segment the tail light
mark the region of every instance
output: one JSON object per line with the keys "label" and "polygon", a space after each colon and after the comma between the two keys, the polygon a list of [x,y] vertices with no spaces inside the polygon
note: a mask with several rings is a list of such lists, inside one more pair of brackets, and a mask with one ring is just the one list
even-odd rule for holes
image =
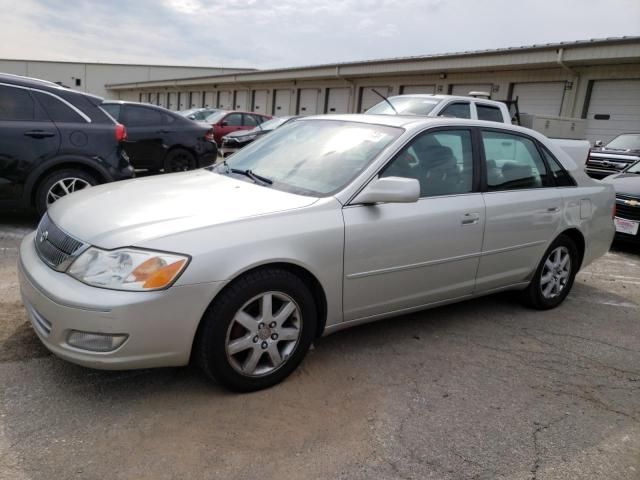
{"label": "tail light", "polygon": [[205,139],[212,142],[215,142],[215,133],[213,128],[210,128],[205,135]]}
{"label": "tail light", "polygon": [[614,202],[612,209],[612,218],[615,218],[616,214],[616,202]]}
{"label": "tail light", "polygon": [[116,123],[115,128],[115,137],[118,142],[124,141],[127,139],[127,135],[125,126],[119,123]]}

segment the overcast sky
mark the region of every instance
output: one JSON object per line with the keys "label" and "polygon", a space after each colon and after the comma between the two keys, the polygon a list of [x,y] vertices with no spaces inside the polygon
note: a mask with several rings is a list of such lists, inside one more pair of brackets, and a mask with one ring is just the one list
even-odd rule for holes
{"label": "overcast sky", "polygon": [[11,58],[238,67],[272,68],[527,45],[531,44],[628,35],[640,35],[640,0],[312,0],[101,0],[0,0],[2,24],[0,28],[0,58]]}

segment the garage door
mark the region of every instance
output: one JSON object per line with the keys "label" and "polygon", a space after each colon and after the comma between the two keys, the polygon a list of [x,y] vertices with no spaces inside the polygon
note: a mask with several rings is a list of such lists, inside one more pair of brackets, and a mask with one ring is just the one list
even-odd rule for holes
{"label": "garage door", "polygon": [[169,92],[168,95],[168,101],[167,108],[171,110],[177,110],[178,106],[178,93],[176,92]]}
{"label": "garage door", "polygon": [[490,94],[492,90],[492,84],[460,84],[458,85],[453,85],[451,89],[451,94],[454,95],[468,96],[470,92],[485,92]]}
{"label": "garage door", "polygon": [[218,91],[218,100],[217,107],[228,110],[233,110],[233,95],[231,91]]}
{"label": "garage door", "polygon": [[513,100],[518,99],[518,106],[521,113],[556,116],[560,114],[565,88],[565,82],[539,82],[535,83],[515,83],[511,97]]}
{"label": "garage door", "polygon": [[166,108],[167,104],[167,100],[166,93],[164,92],[160,92],[158,95],[158,105]]}
{"label": "garage door", "polygon": [[204,107],[214,107],[215,105],[215,92],[208,91],[204,93]]}
{"label": "garage door", "polygon": [[282,116],[289,115],[290,111],[291,99],[292,93],[290,89],[275,90],[274,103],[272,114],[278,116]]}
{"label": "garage door", "polygon": [[246,111],[248,108],[248,100],[249,92],[245,90],[240,90],[242,91],[236,91],[235,94],[235,109],[238,110]]}
{"label": "garage door", "polygon": [[179,105],[178,110],[184,110],[190,108],[190,92],[180,92],[179,97]]}
{"label": "garage door", "polygon": [[587,112],[586,135],[589,141],[601,140],[606,143],[620,133],[629,132],[640,132],[640,79],[638,80],[628,80],[594,81]]}
{"label": "garage door", "polygon": [[252,111],[265,114],[267,113],[268,90],[253,90]]}
{"label": "garage door", "polygon": [[298,115],[313,115],[318,113],[318,105],[320,90],[313,88],[314,89],[309,88],[307,89],[300,89],[299,94],[299,98]]}
{"label": "garage door", "polygon": [[362,87],[361,92],[360,105],[359,112],[362,113],[377,104],[383,100],[380,96],[373,91],[374,89],[383,95],[388,96],[390,91],[391,91],[391,87],[385,86],[381,87],[375,86],[377,87]]}
{"label": "garage door", "polygon": [[403,86],[401,90],[403,94],[435,94],[435,85],[406,85],[408,86]]}
{"label": "garage door", "polygon": [[350,96],[350,88],[328,88],[327,113],[348,113],[349,102]]}

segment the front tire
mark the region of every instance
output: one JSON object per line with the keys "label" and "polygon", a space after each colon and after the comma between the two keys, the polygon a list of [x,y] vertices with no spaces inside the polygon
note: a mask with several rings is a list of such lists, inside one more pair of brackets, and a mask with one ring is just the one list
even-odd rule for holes
{"label": "front tire", "polygon": [[232,390],[242,392],[254,391],[270,387],[280,382],[293,372],[303,359],[314,339],[317,322],[317,314],[313,296],[301,279],[288,271],[274,268],[250,272],[236,281],[220,294],[206,312],[197,338],[195,350],[196,358],[206,375]]}
{"label": "front tire", "polygon": [[76,169],[63,169],[49,174],[41,181],[36,191],[35,200],[35,206],[37,211],[40,216],[44,214],[49,206],[60,198],[74,192],[96,185],[98,182],[94,176],[82,170]]}
{"label": "front tire", "polygon": [[561,304],[569,293],[573,285],[579,266],[579,253],[575,243],[571,238],[565,235],[560,235],[550,246],[545,253],[529,285],[522,295],[525,304],[533,308],[542,310],[554,308]]}

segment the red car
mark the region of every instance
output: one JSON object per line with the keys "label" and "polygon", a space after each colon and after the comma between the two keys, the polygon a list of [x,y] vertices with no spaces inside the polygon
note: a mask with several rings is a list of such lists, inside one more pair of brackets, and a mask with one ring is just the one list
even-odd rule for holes
{"label": "red car", "polygon": [[241,130],[250,130],[273,117],[254,113],[237,111],[221,111],[212,114],[203,121],[212,126],[214,131],[214,139],[217,145],[220,145],[223,137],[229,133]]}

